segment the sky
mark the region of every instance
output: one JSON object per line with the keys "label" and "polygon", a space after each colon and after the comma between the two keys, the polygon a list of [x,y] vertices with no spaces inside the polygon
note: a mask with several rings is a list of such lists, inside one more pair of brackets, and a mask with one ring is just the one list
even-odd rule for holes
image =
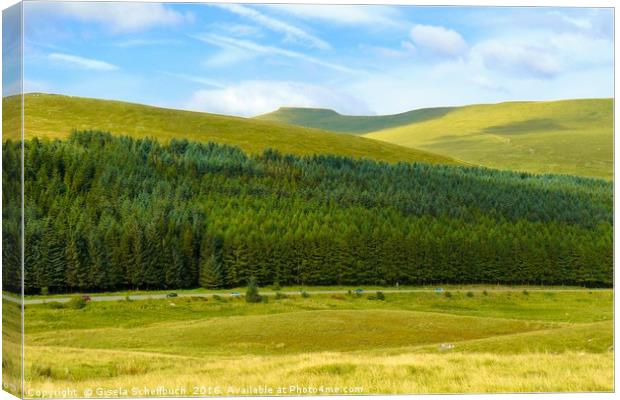
{"label": "sky", "polygon": [[153,3],[25,2],[24,15],[24,90],[121,100],[168,107],[252,117],[285,106],[330,108],[345,114],[391,114],[418,108],[521,100],[544,100],[613,96],[613,13],[611,9],[575,8],[442,7],[386,6],[194,4]]}

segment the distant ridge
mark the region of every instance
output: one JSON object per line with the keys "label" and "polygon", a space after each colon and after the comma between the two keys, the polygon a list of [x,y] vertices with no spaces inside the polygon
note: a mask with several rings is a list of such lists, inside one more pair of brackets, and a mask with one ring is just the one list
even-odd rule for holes
{"label": "distant ridge", "polygon": [[343,115],[331,109],[315,108],[282,107],[273,112],[255,117],[255,119],[284,123],[313,128],[322,129],[353,134],[362,134],[389,128],[408,124],[422,122],[431,119],[441,117],[456,108],[452,107],[444,107],[419,109],[391,115],[367,116],[363,116]]}
{"label": "distant ridge", "polygon": [[[209,141],[238,146],[248,153],[260,153],[269,148],[288,154],[304,155],[330,154],[392,162],[404,161],[449,164],[463,164],[451,158],[371,139],[285,124],[253,119],[206,113],[169,109],[125,102],[40,93],[29,93],[24,96],[26,139],[34,137],[45,138],[65,138],[73,129],[84,130],[100,130],[135,137],[152,137],[164,142],[174,138],[202,141]],[[19,125],[21,97],[3,97],[3,140],[11,139],[11,127]]]}
{"label": "distant ridge", "polygon": [[413,147],[452,157],[475,164],[493,168],[525,171],[537,173],[558,173],[612,179],[613,172],[613,98],[597,99],[575,99],[552,101],[526,101],[471,105],[455,108],[451,111],[435,118],[393,127],[370,133],[364,136],[404,146]]}

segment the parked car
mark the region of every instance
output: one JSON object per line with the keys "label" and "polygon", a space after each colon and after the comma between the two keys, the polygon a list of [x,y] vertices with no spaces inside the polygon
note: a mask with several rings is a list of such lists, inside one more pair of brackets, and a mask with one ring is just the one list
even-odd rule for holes
{"label": "parked car", "polygon": [[178,297],[178,294],[174,292],[170,292],[172,293],[169,293],[165,296],[168,298],[173,298]]}
{"label": "parked car", "polygon": [[234,297],[239,297],[242,295],[238,292],[231,292],[231,296]]}
{"label": "parked car", "polygon": [[358,294],[362,294],[364,291],[363,289],[359,288],[358,288],[354,290],[354,293]]}
{"label": "parked car", "polygon": [[435,291],[436,293],[440,293],[444,292],[444,289],[442,288],[436,288]]}
{"label": "parked car", "polygon": [[82,294],[81,299],[87,302],[91,301],[91,297],[88,295],[83,295]]}

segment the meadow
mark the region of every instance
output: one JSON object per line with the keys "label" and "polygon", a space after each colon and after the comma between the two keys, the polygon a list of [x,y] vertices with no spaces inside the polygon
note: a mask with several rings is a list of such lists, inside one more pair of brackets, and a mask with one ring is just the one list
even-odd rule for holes
{"label": "meadow", "polygon": [[[448,288],[440,294],[431,290],[409,293],[385,292],[385,300],[378,300],[374,290],[356,293],[268,296],[268,302],[248,305],[243,298],[197,297],[133,301],[90,302],[83,309],[53,302],[26,306],[26,396],[36,397],[62,390],[74,390],[78,396],[178,395],[319,394],[535,392],[556,391],[613,391],[613,294],[611,290],[508,289],[494,286],[474,290]],[[283,293],[298,288],[282,288]]]}

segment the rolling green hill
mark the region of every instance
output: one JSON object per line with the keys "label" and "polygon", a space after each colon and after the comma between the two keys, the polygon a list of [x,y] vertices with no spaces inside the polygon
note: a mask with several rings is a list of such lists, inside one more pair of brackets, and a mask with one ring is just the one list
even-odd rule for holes
{"label": "rolling green hill", "polygon": [[[161,108],[130,103],[59,95],[32,93],[25,96],[25,137],[64,138],[74,129],[94,129],[136,137],[150,136],[165,142],[173,138],[183,138],[200,141],[211,141],[238,146],[250,153],[260,153],[266,148],[273,148],[285,153],[300,155],[313,154],[334,154],[393,162],[400,161],[454,164],[460,163],[450,158],[371,139],[339,134],[326,131],[251,119],[204,113]],[[12,138],[8,133],[19,116],[19,97],[3,98],[3,110],[6,117],[3,121],[4,139]]]}
{"label": "rolling green hill", "polygon": [[526,171],[536,173],[558,173],[597,177],[609,179],[613,178],[613,99],[585,99],[542,102],[511,102],[496,104],[464,106],[432,119],[370,133],[366,137],[406,146],[422,149],[476,164],[494,168]]}
{"label": "rolling green hill", "polygon": [[454,109],[450,107],[420,109],[392,115],[370,116],[359,116],[343,115],[328,109],[304,108],[283,107],[273,112],[255,117],[255,119],[284,123],[308,127],[355,134],[361,134],[403,125],[425,121],[431,119],[440,117]]}

